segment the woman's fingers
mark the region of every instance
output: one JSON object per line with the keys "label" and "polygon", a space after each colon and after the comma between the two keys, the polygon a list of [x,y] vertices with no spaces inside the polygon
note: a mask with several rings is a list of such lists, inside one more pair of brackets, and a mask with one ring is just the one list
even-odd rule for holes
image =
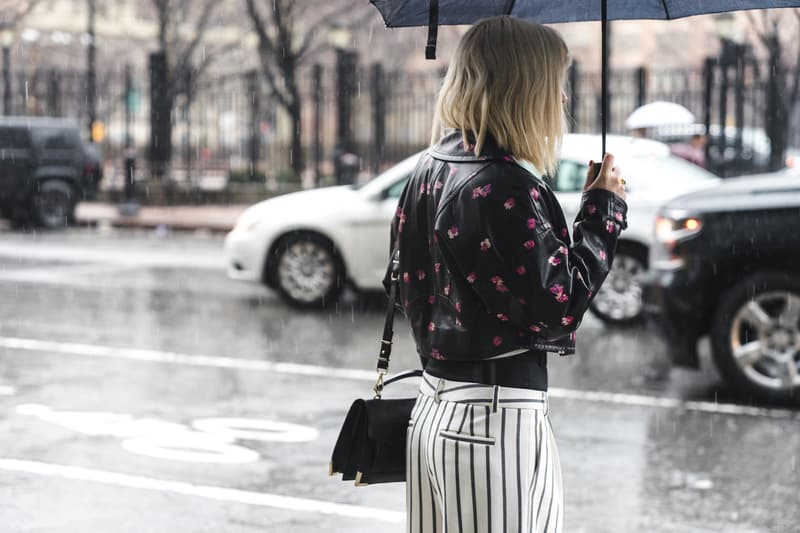
{"label": "woman's fingers", "polygon": [[625,187],[621,180],[621,168],[614,165],[614,154],[606,153],[599,171],[595,177],[594,163],[590,160],[586,181],[584,186],[584,190],[597,189],[603,189],[611,191],[624,199],[626,196]]}

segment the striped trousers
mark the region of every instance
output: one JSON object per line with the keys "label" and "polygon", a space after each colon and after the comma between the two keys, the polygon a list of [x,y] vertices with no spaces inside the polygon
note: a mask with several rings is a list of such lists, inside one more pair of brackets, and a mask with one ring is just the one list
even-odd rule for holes
{"label": "striped trousers", "polygon": [[561,533],[563,521],[563,494],[559,458],[548,416],[548,400],[546,392],[445,380],[425,373],[409,424],[407,443],[407,532],[415,533]]}

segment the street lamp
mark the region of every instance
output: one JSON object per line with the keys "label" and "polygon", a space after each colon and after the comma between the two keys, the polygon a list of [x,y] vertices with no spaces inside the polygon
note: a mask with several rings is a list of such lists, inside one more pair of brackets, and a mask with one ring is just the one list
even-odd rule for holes
{"label": "street lamp", "polygon": [[14,40],[14,24],[10,21],[0,21],[0,45],[2,48],[3,64],[2,64],[4,92],[3,103],[3,114],[7,116],[11,114],[12,97],[11,88],[11,81],[10,48]]}

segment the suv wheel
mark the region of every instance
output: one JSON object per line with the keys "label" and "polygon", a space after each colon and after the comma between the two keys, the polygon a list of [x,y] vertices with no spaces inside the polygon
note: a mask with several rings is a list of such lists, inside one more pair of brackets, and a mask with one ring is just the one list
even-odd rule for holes
{"label": "suv wheel", "polygon": [[625,325],[634,323],[641,319],[643,307],[642,288],[638,278],[647,268],[647,250],[643,247],[628,243],[619,243],[609,274],[590,306],[590,310],[605,323],[611,325]]}
{"label": "suv wheel", "polygon": [[75,205],[74,192],[72,188],[67,182],[60,180],[48,180],[40,183],[32,201],[32,213],[36,223],[44,227],[53,229],[66,227],[73,220]]}
{"label": "suv wheel", "polygon": [[318,235],[305,233],[291,236],[278,245],[278,249],[274,259],[274,277],[279,292],[286,301],[295,306],[305,308],[322,308],[336,301],[343,287],[344,269],[330,242]]}
{"label": "suv wheel", "polygon": [[714,318],[711,335],[714,361],[721,375],[733,386],[750,394],[769,400],[800,402],[800,281],[788,274],[776,273],[758,273],[736,285],[724,294]]}

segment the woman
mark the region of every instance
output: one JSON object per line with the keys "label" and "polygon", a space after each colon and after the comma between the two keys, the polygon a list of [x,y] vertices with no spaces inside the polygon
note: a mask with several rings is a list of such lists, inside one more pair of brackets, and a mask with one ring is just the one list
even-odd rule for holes
{"label": "woman", "polygon": [[597,177],[589,164],[581,212],[573,227],[573,243],[561,209],[542,177],[556,170],[561,139],[566,129],[564,83],[570,56],[561,37],[551,28],[509,17],[497,17],[477,23],[464,35],[451,62],[438,98],[432,147],[423,155],[399,202],[392,228],[392,245],[400,257],[400,296],[426,370],[408,430],[407,510],[409,532],[557,532],[562,530],[563,502],[559,461],[548,417],[546,353],[572,354],[575,346],[575,330],[610,269],[619,232],[627,226],[624,183],[608,154]]}

